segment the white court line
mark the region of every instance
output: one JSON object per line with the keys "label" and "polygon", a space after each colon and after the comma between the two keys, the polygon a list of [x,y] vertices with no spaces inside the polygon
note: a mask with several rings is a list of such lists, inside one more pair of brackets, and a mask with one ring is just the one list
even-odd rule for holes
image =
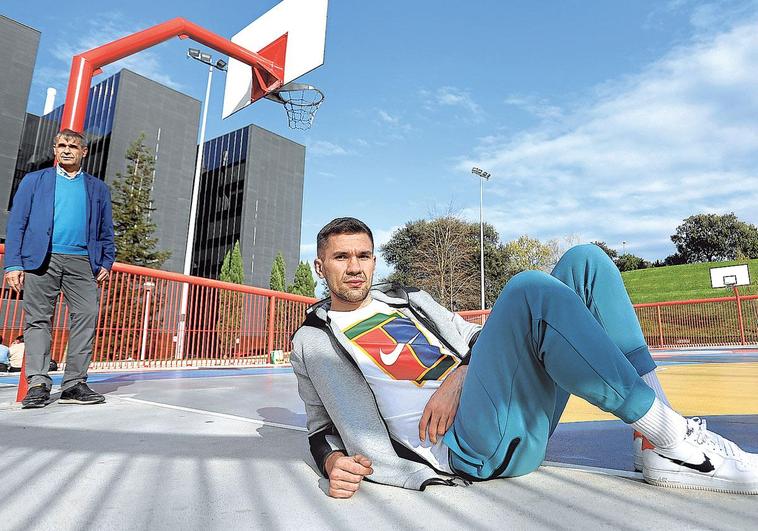
{"label": "white court line", "polygon": [[630,479],[636,479],[643,480],[643,477],[642,473],[629,471],[582,465],[549,461],[544,461],[543,466],[562,468],[609,476],[622,477]]}
{"label": "white court line", "polygon": [[307,428],[297,426],[278,423],[260,420],[242,416],[221,413],[199,409],[173,405],[133,398],[131,397],[109,394],[107,398],[115,398],[124,401],[143,404],[168,409],[213,416],[214,417],[243,422],[259,425],[292,430],[296,431],[307,432]]}

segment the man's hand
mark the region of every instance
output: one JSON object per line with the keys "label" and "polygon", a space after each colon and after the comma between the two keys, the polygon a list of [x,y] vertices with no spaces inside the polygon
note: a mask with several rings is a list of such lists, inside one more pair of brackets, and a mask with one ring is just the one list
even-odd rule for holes
{"label": "man's hand", "polygon": [[15,270],[13,271],[9,271],[5,273],[5,279],[12,289],[19,293],[22,288],[24,281],[24,270]]}
{"label": "man's hand", "polygon": [[421,442],[426,440],[427,430],[431,443],[436,444],[439,437],[443,436],[453,423],[459,403],[462,388],[468,366],[464,365],[458,367],[445,379],[441,385],[430,398],[423,412],[419,425],[419,435]]}
{"label": "man's hand", "polygon": [[104,268],[101,268],[98,273],[96,277],[96,282],[99,284],[106,280],[109,276],[110,271]]}
{"label": "man's hand", "polygon": [[372,464],[371,460],[361,454],[357,454],[353,456],[346,456],[341,452],[334,452],[327,457],[325,467],[329,480],[329,496],[336,498],[351,498],[359,488],[360,483],[364,477],[373,473]]}

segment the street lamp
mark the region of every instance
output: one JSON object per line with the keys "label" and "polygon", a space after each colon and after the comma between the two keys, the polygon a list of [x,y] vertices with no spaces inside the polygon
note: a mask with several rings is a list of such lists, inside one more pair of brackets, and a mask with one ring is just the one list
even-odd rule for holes
{"label": "street lamp", "polygon": [[485,310],[485,292],[484,259],[484,248],[483,225],[483,182],[491,177],[490,173],[474,166],[471,171],[474,174],[480,176],[480,266],[481,288],[481,309]]}
{"label": "street lamp", "polygon": [[626,241],[622,241],[622,254],[626,254],[625,248],[627,243]]}
{"label": "street lamp", "polygon": [[144,361],[146,356],[146,350],[149,320],[150,312],[151,294],[152,290],[155,286],[154,282],[148,281],[143,284],[145,292],[145,305],[143,317],[142,334],[141,340],[140,361]]}
{"label": "street lamp", "polygon": [[[196,161],[190,210],[190,216],[183,271],[183,275],[190,275],[191,271],[195,232],[200,181],[208,107],[213,73],[214,69],[226,71],[227,67],[226,61],[219,59],[214,64],[212,55],[199,49],[189,48],[186,57],[194,59],[209,66],[206,90],[203,106],[200,136]],[[180,360],[183,356],[183,351],[186,323],[186,314],[189,284],[184,282],[183,287],[180,309],[179,326],[176,350],[176,358]]]}

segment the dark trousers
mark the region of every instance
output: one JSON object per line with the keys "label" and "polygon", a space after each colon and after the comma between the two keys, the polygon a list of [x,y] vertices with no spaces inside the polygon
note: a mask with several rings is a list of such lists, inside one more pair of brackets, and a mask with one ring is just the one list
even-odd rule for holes
{"label": "dark trousers", "polygon": [[52,381],[48,374],[51,355],[50,351],[52,342],[51,327],[57,297],[62,291],[69,310],[70,320],[70,330],[65,368],[61,389],[65,390],[86,380],[88,367],[92,357],[92,349],[98,314],[98,288],[87,256],[51,254],[40,269],[25,272],[24,285],[24,301],[25,323],[24,331],[26,375],[29,386],[44,385],[50,390]]}

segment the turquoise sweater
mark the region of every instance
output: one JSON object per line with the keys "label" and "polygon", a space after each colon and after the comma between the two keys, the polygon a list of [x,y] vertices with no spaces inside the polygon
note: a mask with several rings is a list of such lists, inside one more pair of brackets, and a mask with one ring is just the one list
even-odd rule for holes
{"label": "turquoise sweater", "polygon": [[56,173],[54,215],[52,241],[52,252],[57,254],[80,255],[87,255],[87,222],[86,218],[87,206],[87,194],[83,175],[81,172],[71,180]]}

